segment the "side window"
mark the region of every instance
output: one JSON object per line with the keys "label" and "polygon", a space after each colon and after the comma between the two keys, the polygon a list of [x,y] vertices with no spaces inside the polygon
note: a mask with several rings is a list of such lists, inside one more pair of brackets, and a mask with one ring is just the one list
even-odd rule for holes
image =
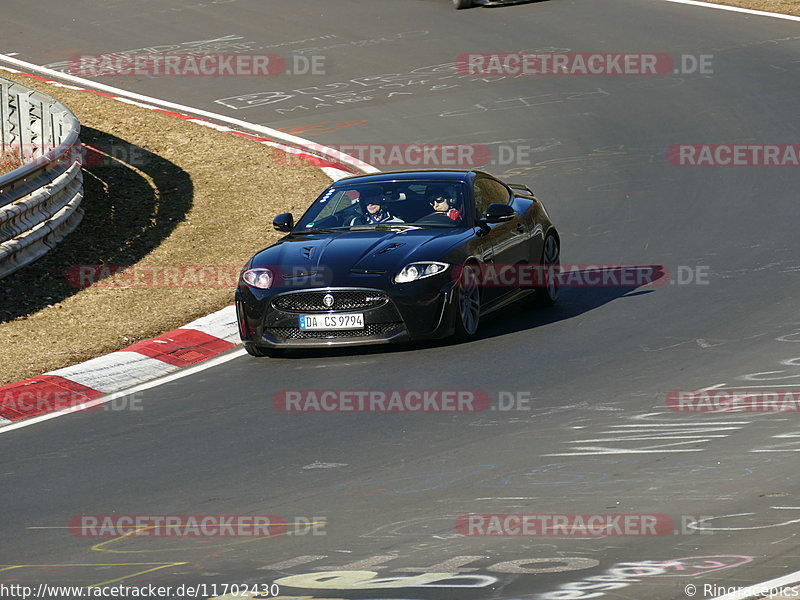
{"label": "side window", "polygon": [[506,187],[497,181],[483,177],[478,179],[474,182],[473,193],[478,217],[483,217],[489,205],[495,203],[507,204],[510,200],[510,195]]}

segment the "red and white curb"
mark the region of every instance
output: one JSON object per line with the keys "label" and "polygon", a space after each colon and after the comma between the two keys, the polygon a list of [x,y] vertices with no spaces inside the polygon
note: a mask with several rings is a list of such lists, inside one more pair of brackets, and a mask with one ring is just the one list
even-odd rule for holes
{"label": "red and white curb", "polygon": [[229,306],[221,310],[191,322],[185,326],[150,339],[139,342],[119,351],[72,366],[56,370],[15,383],[0,387],[0,427],[26,419],[84,404],[84,403],[172,373],[182,368],[205,361],[229,350],[239,343],[234,306]]}
{"label": "red and white curb", "polygon": [[[139,342],[122,350],[74,365],[0,387],[0,428],[59,411],[81,410],[85,405],[96,405],[94,400],[173,373],[183,368],[207,361],[235,347],[240,342],[234,306],[228,307],[157,337]],[[376,168],[357,159],[311,142],[276,130],[118,89],[52,71],[0,54],[0,60],[64,79],[91,85],[97,89],[65,84],[52,79],[2,66],[2,70],[32,78],[56,86],[94,94],[166,114],[204,126],[250,139],[295,155],[318,167],[334,181],[361,172],[378,172]],[[165,108],[177,109],[237,125],[238,129]],[[241,127],[269,135],[272,139],[244,132]],[[324,158],[308,149],[327,153],[337,161]],[[290,142],[293,146],[275,142],[275,138]],[[112,93],[100,92],[104,89]]]}

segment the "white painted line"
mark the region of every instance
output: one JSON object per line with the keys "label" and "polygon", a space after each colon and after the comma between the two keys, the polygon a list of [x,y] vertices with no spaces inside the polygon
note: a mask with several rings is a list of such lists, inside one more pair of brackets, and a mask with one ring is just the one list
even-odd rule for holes
{"label": "white painted line", "polygon": [[675,414],[672,412],[654,412],[650,413],[646,413],[634,415],[627,417],[633,420],[643,420],[653,416],[666,415],[664,414],[670,415]]}
{"label": "white painted line", "polygon": [[[613,428],[630,428],[639,429],[644,427],[648,427],[685,428],[693,428],[699,426],[737,425],[749,423],[749,421],[724,422],[720,421],[701,422],[680,422],[672,424],[657,424],[615,425],[610,426]],[[723,428],[727,430],[731,428]]]}
{"label": "white painted line", "polygon": [[349,465],[346,463],[325,463],[317,461],[316,462],[300,467],[305,470],[312,469],[327,469],[343,467]]}
{"label": "white painted line", "polygon": [[705,388],[701,388],[701,389],[697,391],[708,391],[716,389],[718,389],[725,386],[727,384],[723,383],[719,383],[721,384],[716,384]]}
{"label": "white painted line", "polygon": [[229,132],[234,131],[229,127],[199,119],[186,119],[190,122],[200,125],[204,126],[224,132]]}
{"label": "white painted line", "polygon": [[[53,81],[52,83],[49,83],[49,85],[53,85],[55,87],[59,87],[83,92],[84,88],[77,86],[62,83]],[[23,73],[19,71],[13,70],[16,73],[21,74]],[[9,69],[7,70],[13,71]]]}
{"label": "white painted line", "polygon": [[[150,110],[154,110],[159,107],[153,105],[147,104],[126,98],[120,97],[117,100],[124,103],[136,106]],[[80,90],[77,86],[69,86],[73,88]]]}
{"label": "white painted line", "polygon": [[745,600],[759,596],[763,596],[764,592],[768,592],[770,589],[782,587],[800,581],[800,571],[799,571],[777,578],[747,587],[735,590],[730,593],[709,600]]}
{"label": "white painted line", "polygon": [[15,58],[7,54],[0,54],[0,60],[30,71],[46,75],[51,78],[69,81],[80,84],[88,89],[98,90],[133,100],[147,103],[178,112],[186,113],[219,121],[257,132],[269,137],[276,138],[307,149],[312,148],[315,152],[337,157],[333,160],[351,165],[367,173],[376,173],[378,169],[354,157],[344,154],[339,151],[302,138],[285,133],[275,129],[180,104],[162,100],[60,72]]}
{"label": "white painted line", "polygon": [[587,449],[587,451],[580,452],[558,453],[545,454],[541,456],[553,456],[553,457],[605,455],[641,454],[670,453],[695,452],[701,452],[705,449],[685,449],[663,450],[635,450],[605,449],[591,450]]}
{"label": "white painted line", "polygon": [[498,497],[496,498],[486,497],[484,498],[476,498],[475,501],[510,501],[531,500],[538,500],[538,497]]}
{"label": "white painted line", "polygon": [[698,1],[694,0],[665,0],[671,2],[685,4],[703,7],[743,13],[752,15],[776,18],[787,20],[800,21],[800,16],[787,15],[785,14],[749,9],[738,7]]}
{"label": "white painted line", "polygon": [[240,357],[247,353],[242,347],[216,357],[192,367],[188,367],[170,375],[148,382],[140,384],[134,387],[87,402],[77,406],[31,418],[9,425],[4,426],[0,428],[0,434],[32,425],[106,403],[123,395],[133,394],[167,383],[171,382]]}
{"label": "white painted line", "polygon": [[[706,442],[713,438],[726,438],[731,434],[713,435],[708,434],[702,435],[667,435],[655,433],[652,435],[647,435],[632,437],[606,438],[602,438],[582,440],[576,440],[571,444],[582,444],[606,442],[644,441],[651,440],[655,441],[672,440],[690,440],[688,441],[665,445],[677,445],[693,443],[700,441]],[[727,428],[737,430],[741,428]]]}

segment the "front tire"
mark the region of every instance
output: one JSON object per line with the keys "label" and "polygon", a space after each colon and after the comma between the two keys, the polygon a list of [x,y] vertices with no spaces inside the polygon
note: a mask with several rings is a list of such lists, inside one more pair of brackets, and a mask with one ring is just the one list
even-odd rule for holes
{"label": "front tire", "polygon": [[558,241],[554,235],[551,234],[546,237],[544,244],[541,263],[543,270],[544,285],[535,287],[534,303],[537,307],[547,307],[552,306],[557,302],[560,290],[559,276],[560,270],[560,249]]}
{"label": "front tire", "polygon": [[470,8],[472,5],[472,0],[452,0],[453,4],[456,9],[461,9]]}
{"label": "front tire", "polygon": [[471,263],[464,266],[456,288],[456,312],[455,334],[456,339],[463,341],[473,338],[477,331],[480,319],[481,303],[478,270],[477,265]]}

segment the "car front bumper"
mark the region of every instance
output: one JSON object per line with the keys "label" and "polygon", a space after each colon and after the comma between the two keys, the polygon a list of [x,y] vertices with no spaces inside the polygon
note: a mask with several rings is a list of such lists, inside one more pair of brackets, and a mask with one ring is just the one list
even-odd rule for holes
{"label": "car front bumper", "polygon": [[[240,335],[243,341],[274,348],[305,348],[376,344],[445,337],[453,333],[455,304],[453,283],[448,277],[436,276],[405,284],[392,284],[389,290],[364,286],[319,287],[299,290],[260,290],[241,283],[236,293],[236,309]],[[364,328],[352,330],[310,331],[299,328],[300,314],[330,315],[362,312],[364,319]],[[330,293],[335,299],[335,305],[328,311],[316,299]]]}

